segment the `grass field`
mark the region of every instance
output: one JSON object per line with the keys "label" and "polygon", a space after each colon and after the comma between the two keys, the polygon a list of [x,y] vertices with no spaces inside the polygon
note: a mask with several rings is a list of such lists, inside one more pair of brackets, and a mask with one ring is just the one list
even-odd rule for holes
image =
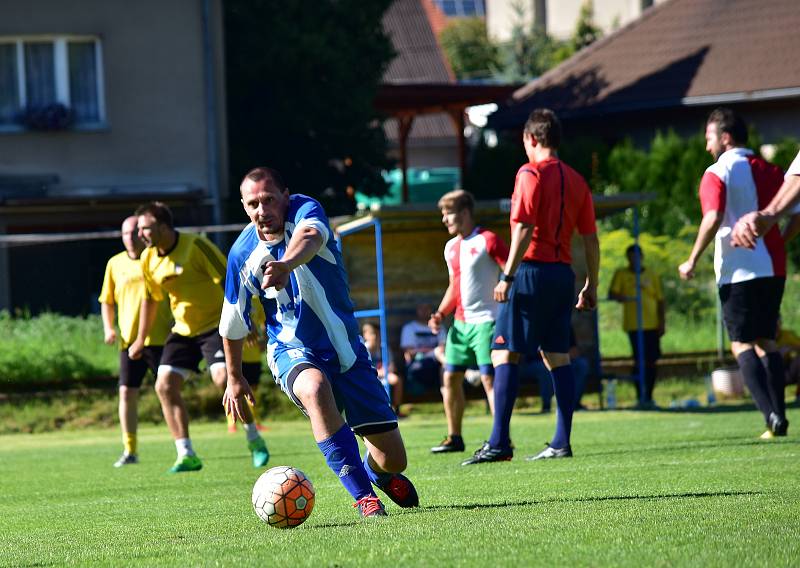
{"label": "grass field", "polygon": [[[156,566],[529,566],[533,565],[724,566],[796,566],[800,557],[800,486],[797,479],[800,447],[796,433],[780,440],[758,441],[762,421],[752,407],[723,407],[710,412],[584,412],[576,415],[573,442],[576,458],[543,463],[525,462],[521,457],[539,450],[552,431],[553,417],[522,413],[514,417],[512,434],[519,455],[511,462],[464,468],[458,464],[463,455],[431,456],[427,449],[444,433],[441,416],[415,415],[401,424],[409,451],[409,472],[419,490],[422,507],[404,511],[389,503],[389,518],[364,521],[358,518],[347,494],[325,465],[303,421],[273,422],[268,436],[273,466],[287,464],[303,469],[315,483],[318,501],[310,519],[298,529],[283,531],[266,526],[255,516],[250,504],[250,490],[258,474],[249,464],[242,437],[228,435],[221,423],[194,425],[193,440],[206,465],[202,472],[175,476],[164,473],[173,460],[173,448],[164,426],[145,426],[140,435],[141,464],[117,471],[110,466],[119,453],[119,435],[115,429],[97,429],[30,435],[0,435],[0,566],[123,565]],[[489,418],[476,414],[466,419],[467,446],[476,447],[489,431]],[[800,410],[791,408],[788,418],[800,427]]]}

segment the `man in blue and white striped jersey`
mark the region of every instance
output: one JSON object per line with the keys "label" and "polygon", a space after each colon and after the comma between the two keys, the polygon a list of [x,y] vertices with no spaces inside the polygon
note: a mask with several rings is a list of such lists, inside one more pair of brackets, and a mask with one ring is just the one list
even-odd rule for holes
{"label": "man in blue and white striped jersey", "polygon": [[[241,419],[246,399],[252,399],[252,392],[241,371],[242,344],[250,329],[250,298],[257,296],[266,312],[267,360],[276,383],[310,419],[313,435],[329,466],[355,500],[363,517],[382,516],[387,513],[372,488],[372,483],[403,508],[419,505],[415,486],[401,473],[407,466],[407,457],[393,409],[360,337],[343,262],[325,212],[316,200],[301,194],[291,195],[278,171],[259,166],[247,173],[240,186],[243,207],[251,221],[235,242],[229,254],[224,302],[219,330],[225,345],[228,381],[223,401],[226,410]],[[363,438],[367,451],[362,462],[354,432]]]}

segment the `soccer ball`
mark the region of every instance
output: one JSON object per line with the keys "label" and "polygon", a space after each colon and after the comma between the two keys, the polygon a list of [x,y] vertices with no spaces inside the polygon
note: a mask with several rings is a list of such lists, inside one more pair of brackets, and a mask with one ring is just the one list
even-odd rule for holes
{"label": "soccer ball", "polygon": [[293,528],[303,523],[311,513],[314,505],[315,493],[313,485],[303,472],[290,466],[278,466],[270,469],[260,476],[253,487],[252,502],[256,514],[265,522],[274,527],[281,528]]}

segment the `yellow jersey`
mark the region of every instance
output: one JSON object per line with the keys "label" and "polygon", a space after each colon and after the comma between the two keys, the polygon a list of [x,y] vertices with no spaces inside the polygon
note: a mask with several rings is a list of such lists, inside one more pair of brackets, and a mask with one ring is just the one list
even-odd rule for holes
{"label": "yellow jersey", "polygon": [[[642,291],[642,321],[644,330],[654,330],[659,328],[659,315],[658,308],[659,302],[663,301],[663,294],[660,277],[656,274],[644,269],[641,274],[640,282]],[[616,270],[614,274],[610,288],[609,293],[625,296],[632,298],[636,297],[636,276],[633,270],[627,267]],[[623,302],[623,330],[628,331],[635,331],[637,327],[637,310],[635,301]]]}
{"label": "yellow jersey", "polygon": [[261,362],[262,355],[265,348],[265,339],[264,335],[265,331],[265,320],[266,318],[264,310],[258,297],[254,296],[251,303],[251,314],[250,314],[252,326],[251,332],[255,330],[258,334],[258,338],[255,344],[248,344],[246,336],[243,348],[242,361],[245,363],[257,363]]}
{"label": "yellow jersey", "polygon": [[[145,296],[145,284],[140,259],[130,259],[127,252],[123,251],[109,259],[107,263],[102,287],[99,298],[101,304],[115,305],[117,322],[119,330],[119,346],[121,350],[126,349],[136,338],[138,334],[140,308],[142,300]],[[145,345],[163,345],[168,334],[172,320],[168,304],[162,301],[158,305],[155,321],[148,335],[145,339]]]}
{"label": "yellow jersey", "polygon": [[184,233],[176,233],[177,239],[172,249],[161,257],[156,247],[148,247],[142,255],[142,265],[148,298],[159,301],[168,296],[171,310],[174,320],[173,332],[183,336],[193,337],[217,328],[219,323],[224,294],[222,286],[226,272],[226,260],[222,253],[211,241],[199,235]]}

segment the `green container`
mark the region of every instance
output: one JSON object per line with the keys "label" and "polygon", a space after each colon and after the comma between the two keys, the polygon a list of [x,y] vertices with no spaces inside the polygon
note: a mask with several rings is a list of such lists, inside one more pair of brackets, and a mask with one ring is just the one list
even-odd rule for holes
{"label": "green container", "polygon": [[[408,168],[409,203],[436,203],[442,195],[458,187],[460,183],[459,167],[443,167],[439,168]],[[368,196],[356,191],[356,203],[368,208],[374,204],[387,205],[398,205],[402,203],[402,174],[398,168],[384,173],[384,178],[389,185],[388,193],[381,197]]]}

